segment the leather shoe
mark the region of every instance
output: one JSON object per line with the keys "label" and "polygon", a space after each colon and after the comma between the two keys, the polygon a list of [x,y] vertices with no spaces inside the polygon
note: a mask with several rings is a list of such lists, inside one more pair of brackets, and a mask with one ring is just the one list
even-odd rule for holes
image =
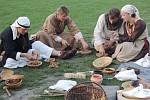
{"label": "leather shoe", "polygon": [[63,51],[62,50],[61,54],[60,58],[64,59],[68,59],[71,58],[76,54],[77,50],[75,49],[71,49],[73,50]]}

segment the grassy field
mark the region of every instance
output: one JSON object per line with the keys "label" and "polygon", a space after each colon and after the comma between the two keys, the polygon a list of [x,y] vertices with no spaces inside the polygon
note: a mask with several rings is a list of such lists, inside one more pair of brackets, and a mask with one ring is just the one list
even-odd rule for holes
{"label": "grassy field", "polygon": [[[33,34],[37,32],[41,27],[46,17],[54,11],[55,11],[55,9],[61,5],[65,5],[69,7],[70,11],[70,15],[74,20],[79,27],[84,36],[89,43],[90,44],[91,43],[92,35],[95,25],[100,14],[104,13],[110,9],[110,8],[115,7],[120,8],[126,4],[133,4],[139,9],[141,17],[145,20],[146,23],[148,28],[150,27],[150,20],[149,15],[150,17],[150,11],[149,7],[150,1],[148,0],[8,0],[10,1],[4,0],[0,0],[0,32],[1,32],[12,23],[13,23],[16,18],[20,16],[27,16],[30,18],[31,22],[31,27],[29,31],[30,34]],[[95,58],[96,60],[95,52],[93,49],[93,53],[89,55],[77,55],[73,58],[69,60],[64,60],[58,59],[59,67],[58,69],[52,69],[48,68],[48,65],[44,63],[43,66],[38,69],[32,69],[25,67],[26,68],[15,69],[14,71],[19,74],[24,74],[25,76],[22,87],[21,88],[16,90],[16,91],[20,91],[24,89],[28,89],[31,90],[35,88],[40,88],[40,86],[44,86],[47,87],[49,82],[43,82],[43,80],[48,78],[55,77],[62,77],[64,72],[71,72],[84,71],[95,70],[92,66],[92,62]],[[63,100],[63,97],[58,98],[42,97],[38,98],[33,96],[32,100]],[[111,81],[104,80],[103,84],[106,85],[118,85],[119,83],[118,81],[114,80],[110,82]],[[8,100],[8,98],[3,98],[3,94],[6,92],[2,90],[3,84],[4,83],[0,83],[0,100]],[[118,62],[114,61],[112,65],[110,66],[117,67]],[[49,85],[51,85],[56,82],[55,78],[54,80],[51,80]],[[35,91],[34,93],[37,94],[41,94],[43,90],[39,91]],[[76,80],[79,81],[87,81],[88,79],[84,80]]]}

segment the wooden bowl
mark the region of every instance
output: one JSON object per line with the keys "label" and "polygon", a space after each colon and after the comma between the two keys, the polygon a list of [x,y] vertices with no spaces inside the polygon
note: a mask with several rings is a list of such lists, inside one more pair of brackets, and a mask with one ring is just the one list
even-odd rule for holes
{"label": "wooden bowl", "polygon": [[113,68],[104,68],[103,72],[107,74],[111,74],[115,72],[115,69]]}
{"label": "wooden bowl", "polygon": [[101,58],[97,58],[97,59],[93,61],[93,66],[97,69],[102,69],[106,67],[112,63],[112,58],[110,57],[99,57]]}
{"label": "wooden bowl", "polygon": [[36,61],[30,61],[27,66],[31,68],[36,68],[42,65],[42,61],[34,60]]}

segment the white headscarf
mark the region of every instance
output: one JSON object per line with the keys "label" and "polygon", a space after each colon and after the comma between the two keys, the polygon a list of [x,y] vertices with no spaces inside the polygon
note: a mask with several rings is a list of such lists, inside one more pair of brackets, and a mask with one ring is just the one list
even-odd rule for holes
{"label": "white headscarf", "polygon": [[30,21],[28,17],[22,16],[24,17],[19,17],[11,26],[19,27],[28,28],[30,27]]}
{"label": "white headscarf", "polygon": [[139,12],[137,8],[133,5],[128,5],[130,4],[123,6],[121,10],[121,12],[126,12],[130,14],[131,16],[131,14],[135,14],[136,16],[136,17],[140,18]]}
{"label": "white headscarf", "polygon": [[28,17],[22,16],[24,17],[20,17],[16,20],[15,21],[12,25],[10,25],[11,28],[13,32],[13,40],[15,40],[17,36],[17,30],[16,29],[17,27],[28,28],[30,27],[30,21]]}

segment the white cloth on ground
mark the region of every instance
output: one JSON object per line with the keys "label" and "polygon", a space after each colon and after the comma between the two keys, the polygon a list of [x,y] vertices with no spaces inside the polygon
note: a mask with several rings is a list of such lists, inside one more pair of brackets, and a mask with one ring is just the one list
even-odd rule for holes
{"label": "white cloth on ground", "polygon": [[11,58],[9,58],[6,60],[6,64],[3,66],[6,68],[14,68],[23,67],[27,65],[27,59],[26,59],[22,57],[19,61],[18,59],[18,61]]}
{"label": "white cloth on ground", "polygon": [[[40,52],[40,56],[39,59],[45,58],[46,59],[50,58],[51,54],[52,54],[53,48],[51,48],[39,41],[34,41],[36,42],[32,43],[32,48],[39,51]],[[6,62],[4,66],[6,68],[14,68],[23,67],[27,65],[28,64],[28,60],[24,57],[20,57],[20,59],[19,60],[15,60],[11,58],[7,58]],[[32,53],[30,49],[28,52],[28,53]]]}
{"label": "white cloth on ground", "polygon": [[150,56],[147,54],[149,53],[147,53],[144,58],[142,58],[138,60],[135,62],[133,62],[143,67],[150,67]]}
{"label": "white cloth on ground", "polygon": [[134,69],[130,69],[132,70],[128,70],[122,71],[115,75],[114,77],[121,81],[133,80],[137,80],[137,75],[135,73]]}
{"label": "white cloth on ground", "polygon": [[63,90],[67,91],[73,87],[73,86],[77,85],[77,82],[76,81],[68,80],[59,80],[55,85],[51,86],[49,86],[49,89],[53,89],[61,91],[63,91]]}
{"label": "white cloth on ground", "polygon": [[134,88],[131,90],[122,92],[122,94],[126,97],[132,97],[144,99],[145,98],[150,98],[150,89],[143,89],[143,85],[141,84],[139,84],[139,86],[135,88]]}

